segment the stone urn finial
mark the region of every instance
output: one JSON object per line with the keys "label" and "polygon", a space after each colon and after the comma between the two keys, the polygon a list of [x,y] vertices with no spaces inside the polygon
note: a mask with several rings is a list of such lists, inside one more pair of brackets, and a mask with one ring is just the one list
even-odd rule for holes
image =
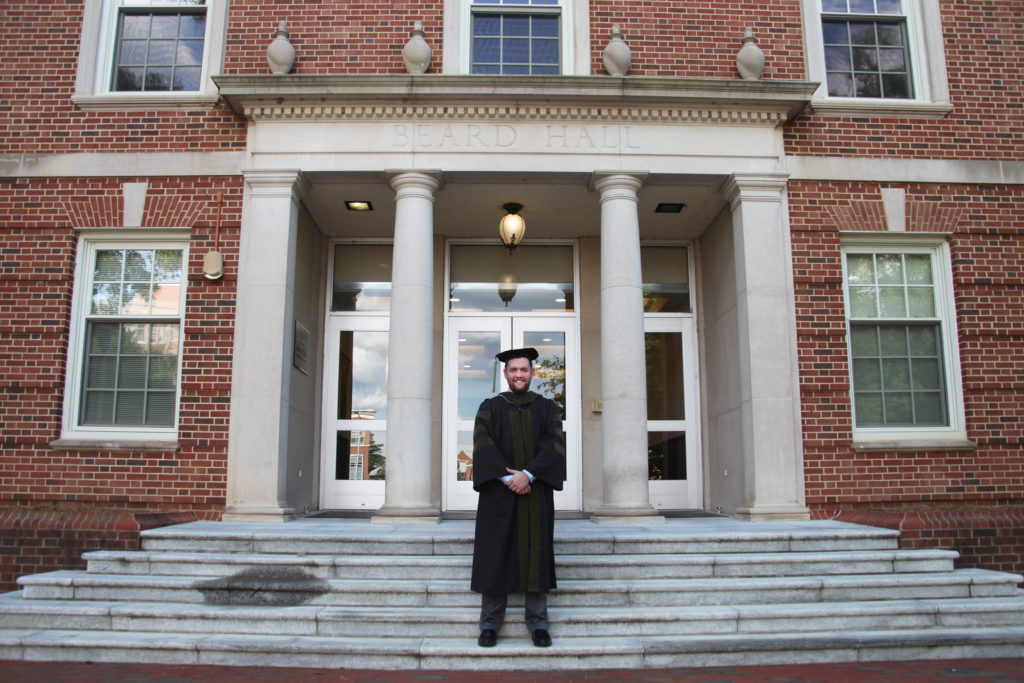
{"label": "stone urn finial", "polygon": [[742,40],[742,45],[736,57],[736,67],[739,74],[744,80],[759,80],[763,73],[765,58],[763,52],[756,42],[752,29],[748,27]]}
{"label": "stone urn finial", "polygon": [[610,41],[602,53],[603,65],[608,74],[612,76],[624,76],[629,70],[631,63],[631,50],[623,38],[619,24],[613,24],[613,28]]}
{"label": "stone urn finial", "polygon": [[276,75],[283,75],[290,72],[295,62],[296,52],[290,41],[290,35],[287,30],[285,20],[280,20],[279,29],[274,33],[274,37],[267,49],[267,57],[268,65],[272,73]]}
{"label": "stone urn finial", "polygon": [[408,73],[413,75],[425,73],[430,67],[432,51],[429,45],[425,40],[421,21],[415,21],[409,39],[403,49],[403,62]]}

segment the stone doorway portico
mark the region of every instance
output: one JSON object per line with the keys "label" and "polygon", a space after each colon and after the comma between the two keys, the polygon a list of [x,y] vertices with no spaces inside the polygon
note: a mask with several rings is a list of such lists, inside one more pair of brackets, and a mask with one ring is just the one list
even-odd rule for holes
{"label": "stone doorway portico", "polygon": [[[317,506],[315,481],[322,310],[323,243],[330,235],[393,240],[387,482],[379,521],[437,521],[441,512],[438,490],[439,409],[434,370],[440,362],[441,325],[436,312],[445,272],[438,256],[447,237],[488,235],[497,226],[491,205],[500,206],[512,186],[533,202],[528,238],[581,239],[581,252],[589,251],[591,317],[582,321],[581,347],[596,362],[588,369],[593,398],[604,404],[584,438],[584,510],[602,521],[656,518],[647,496],[647,448],[640,240],[686,240],[698,249],[701,304],[704,507],[748,519],[805,519],[791,263],[780,125],[802,108],[814,84],[719,80],[531,78],[277,77],[218,77],[222,95],[249,123],[249,158],[242,223],[226,520],[287,519]],[[358,189],[374,193],[381,211],[371,227],[344,220],[332,209]],[[651,203],[687,196],[686,220],[658,224],[647,212]],[[310,367],[295,362],[297,343]]]}

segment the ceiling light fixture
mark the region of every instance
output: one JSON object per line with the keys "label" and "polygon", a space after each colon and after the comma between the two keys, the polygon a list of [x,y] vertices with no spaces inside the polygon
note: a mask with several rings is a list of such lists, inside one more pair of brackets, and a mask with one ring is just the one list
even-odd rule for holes
{"label": "ceiling light fixture", "polygon": [[510,202],[503,205],[503,208],[507,211],[506,215],[502,217],[499,227],[499,232],[502,243],[509,249],[510,253],[521,243],[525,232],[525,222],[523,218],[518,215],[518,211],[522,209],[523,205],[514,202]]}
{"label": "ceiling light fixture", "polygon": [[372,203],[369,201],[359,201],[347,200],[344,202],[347,209],[351,211],[373,211]]}
{"label": "ceiling light fixture", "polygon": [[655,213],[679,213],[686,207],[686,203],[669,203],[663,202],[658,204],[655,210]]}

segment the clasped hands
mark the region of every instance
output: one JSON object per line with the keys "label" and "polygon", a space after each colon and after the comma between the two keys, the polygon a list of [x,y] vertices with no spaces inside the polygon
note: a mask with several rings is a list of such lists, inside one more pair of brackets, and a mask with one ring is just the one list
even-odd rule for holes
{"label": "clasped hands", "polygon": [[531,493],[530,479],[523,471],[506,468],[507,472],[513,476],[506,484],[508,488],[518,495],[525,495]]}

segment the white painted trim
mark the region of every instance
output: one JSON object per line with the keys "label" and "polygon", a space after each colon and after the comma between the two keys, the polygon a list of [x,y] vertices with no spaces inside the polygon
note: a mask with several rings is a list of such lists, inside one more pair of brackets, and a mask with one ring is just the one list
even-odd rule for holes
{"label": "white painted trim", "polygon": [[[846,286],[847,279],[846,254],[869,251],[892,250],[902,253],[927,253],[931,255],[935,290],[936,316],[940,322],[943,364],[946,381],[946,398],[949,423],[947,427],[895,428],[860,428],[856,427],[853,369],[853,363],[849,362],[851,421],[854,448],[861,444],[882,442],[908,444],[942,442],[967,442],[966,422],[951,260],[949,244],[942,235],[895,233],[890,234],[872,233],[868,235],[841,235],[844,313],[848,326],[850,318],[850,304]],[[847,333],[847,359],[852,359],[851,338]]]}
{"label": "white painted trim", "polygon": [[[495,6],[496,10],[507,9],[511,12],[528,12],[535,8],[538,13],[545,12],[550,13],[553,7],[560,7],[560,74],[565,75],[589,75],[590,63],[590,13],[589,0],[559,0],[557,6],[545,5],[532,6],[522,5]],[[443,39],[445,47],[442,70],[447,74],[470,74],[472,42],[471,29],[473,0],[445,0]]]}
{"label": "white painted trim", "polygon": [[110,85],[119,1],[115,0],[85,0],[74,94],[71,99],[81,109],[87,111],[132,111],[208,107],[216,103],[219,97],[217,86],[211,77],[222,70],[227,33],[228,0],[207,0],[206,29],[200,91],[196,92],[159,92],[128,93],[111,91]]}
{"label": "white painted trim", "polygon": [[817,114],[839,116],[891,116],[937,118],[946,115],[952,108],[949,97],[949,89],[942,34],[941,14],[938,0],[903,0],[915,97],[910,99],[892,99],[829,97],[827,91],[820,0],[801,0],[806,58],[806,72],[809,80],[820,82],[811,102]]}
{"label": "white painted trim", "polygon": [[[181,395],[181,373],[185,332],[185,317],[188,277],[189,240],[187,234],[180,229],[154,231],[115,230],[81,230],[77,248],[66,367],[62,428],[58,442],[167,442],[176,441]],[[178,318],[180,326],[174,427],[160,429],[137,427],[91,427],[78,424],[82,388],[81,383],[84,359],[84,344],[88,303],[90,299],[92,276],[89,269],[96,251],[101,248],[180,248],[183,252],[183,273],[179,303],[180,311]],[[164,320],[170,316],[157,316]]]}

